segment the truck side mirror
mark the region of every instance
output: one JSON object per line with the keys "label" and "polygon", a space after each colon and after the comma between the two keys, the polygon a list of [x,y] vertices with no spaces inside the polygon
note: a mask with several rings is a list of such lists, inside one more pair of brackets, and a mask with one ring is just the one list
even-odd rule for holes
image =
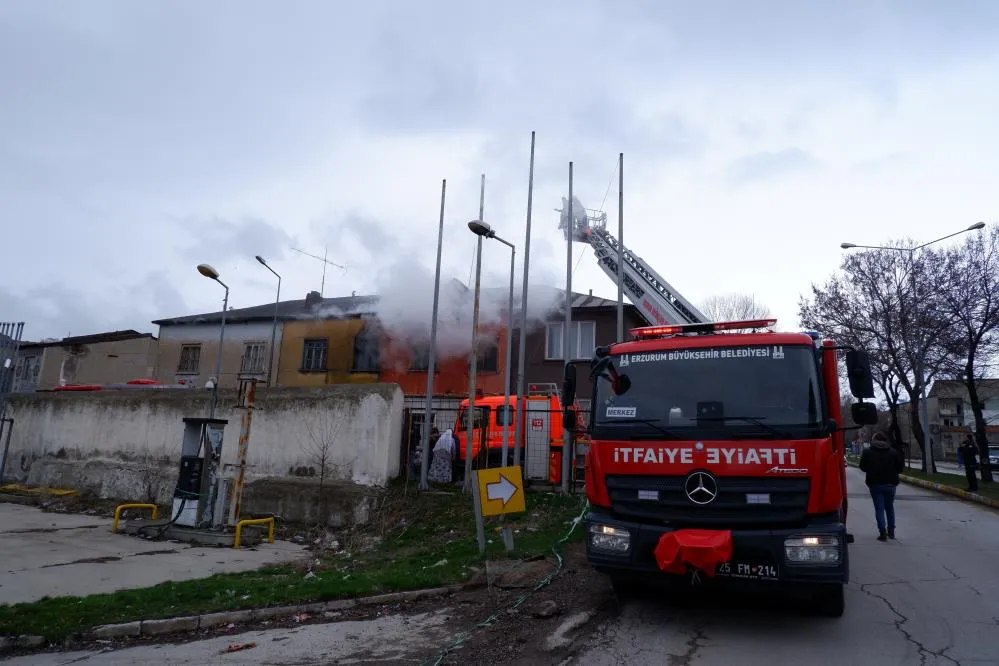
{"label": "truck side mirror", "polygon": [[857,424],[862,426],[867,425],[875,425],[878,421],[878,414],[876,406],[872,403],[859,402],[851,405],[851,416],[853,421]]}
{"label": "truck side mirror", "polygon": [[563,386],[561,399],[563,406],[571,405],[575,402],[577,386],[576,371],[576,367],[571,363],[565,364]]}
{"label": "truck side mirror", "polygon": [[868,354],[863,351],[852,349],[847,352],[846,359],[847,372],[851,393],[860,400],[875,398],[872,373]]}

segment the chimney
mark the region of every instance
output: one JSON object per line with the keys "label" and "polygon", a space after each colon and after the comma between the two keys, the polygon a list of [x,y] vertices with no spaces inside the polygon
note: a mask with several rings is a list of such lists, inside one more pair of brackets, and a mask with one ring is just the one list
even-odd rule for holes
{"label": "chimney", "polygon": [[305,306],[306,310],[311,311],[315,309],[321,303],[323,299],[319,292],[315,291],[311,291],[307,293],[305,300]]}
{"label": "chimney", "polygon": [[592,288],[590,289],[589,290],[589,296],[591,296],[592,298],[593,292]]}

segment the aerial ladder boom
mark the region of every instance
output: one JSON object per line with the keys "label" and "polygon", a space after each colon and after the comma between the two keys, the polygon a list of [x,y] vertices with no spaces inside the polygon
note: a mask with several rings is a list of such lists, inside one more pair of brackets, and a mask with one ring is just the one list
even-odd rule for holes
{"label": "aerial ladder boom", "polygon": [[[674,325],[706,322],[707,318],[694,306],[638,256],[624,246],[623,251],[623,291],[652,325]],[[573,197],[573,225],[567,224],[568,214],[568,201],[563,197],[560,228],[567,236],[572,233],[572,240],[589,244],[593,249],[600,267],[616,283],[618,279],[618,256],[620,243],[606,228],[606,212],[585,210],[577,198]]]}

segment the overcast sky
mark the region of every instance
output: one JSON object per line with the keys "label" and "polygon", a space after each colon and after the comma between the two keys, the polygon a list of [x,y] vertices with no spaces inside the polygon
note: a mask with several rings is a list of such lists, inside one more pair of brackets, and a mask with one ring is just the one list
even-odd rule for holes
{"label": "overcast sky", "polygon": [[[625,242],[691,301],[734,291],[751,293],[771,307],[786,327],[796,327],[798,295],[838,268],[841,241],[875,244],[906,235],[925,241],[997,215],[999,72],[999,3],[992,1],[724,1],[616,0],[471,2],[452,0],[345,2],[6,0],[0,4],[0,195],[3,242],[0,320],[25,320],[29,339],[130,328],[156,332],[151,319],[219,309],[223,290],[196,273],[196,263],[211,262],[232,288],[231,305],[241,308],[273,300],[275,279],[252,258],[262,253],[283,276],[283,297],[300,298],[320,285],[321,263],[291,251],[295,246],[348,266],[327,271],[326,296],[412,288],[414,273],[433,271],[441,178],[448,178],[444,274],[468,280],[475,242],[464,224],[477,215],[479,174],[486,173],[485,219],[521,248],[524,235],[530,131],[538,133],[531,282],[564,285],[565,251],[555,210],[567,188],[568,161],[575,161],[575,191],[587,208],[604,207],[617,230],[617,153],[625,153]],[[600,271],[589,248],[575,246],[574,289],[614,298],[617,286]],[[507,279],[509,254],[497,243],[485,244],[484,282],[495,287]]]}

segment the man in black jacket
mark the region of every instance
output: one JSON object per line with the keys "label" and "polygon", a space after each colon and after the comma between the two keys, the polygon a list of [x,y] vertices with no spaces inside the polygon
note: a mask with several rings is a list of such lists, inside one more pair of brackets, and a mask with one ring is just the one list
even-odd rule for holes
{"label": "man in black jacket", "polygon": [[964,442],[958,451],[965,469],[969,492],[978,492],[978,481],[976,475],[978,465],[977,456],[978,452],[976,444],[971,433],[967,433],[966,438]]}
{"label": "man in black jacket", "polygon": [[866,483],[869,488],[874,504],[876,522],[879,534],[878,541],[895,538],[895,523],[894,500],[900,474],[904,468],[904,459],[890,445],[885,433],[877,432],[872,439],[871,447],[865,450],[861,456],[859,468],[866,473]]}

